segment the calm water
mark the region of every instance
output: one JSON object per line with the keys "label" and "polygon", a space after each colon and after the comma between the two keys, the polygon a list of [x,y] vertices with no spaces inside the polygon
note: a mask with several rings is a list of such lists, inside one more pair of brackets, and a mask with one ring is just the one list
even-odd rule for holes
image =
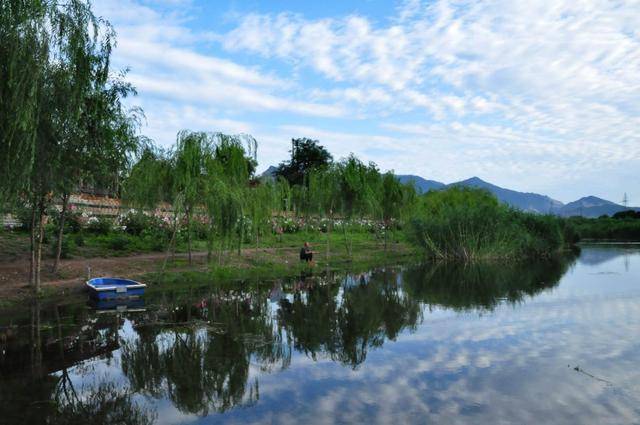
{"label": "calm water", "polygon": [[95,311],[84,303],[24,306],[24,310],[0,313],[0,423],[244,423],[504,423],[605,424],[640,423],[640,245],[601,245],[583,247],[578,257],[515,268],[500,266],[465,267],[443,266],[388,267],[360,273],[310,276],[268,283],[249,282],[222,288],[202,288],[147,296],[143,303],[130,304],[127,311]]}

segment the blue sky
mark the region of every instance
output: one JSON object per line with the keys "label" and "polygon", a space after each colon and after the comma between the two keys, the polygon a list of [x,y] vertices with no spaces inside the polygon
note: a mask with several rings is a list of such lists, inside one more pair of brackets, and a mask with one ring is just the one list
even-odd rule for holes
{"label": "blue sky", "polygon": [[375,161],[380,168],[446,182],[477,176],[504,187],[547,194],[564,202],[592,194],[620,202],[625,191],[633,204],[640,204],[640,3],[636,1],[591,0],[393,1],[274,1],[94,0],[95,12],[112,22],[119,36],[113,64],[118,68],[130,67],[129,79],[139,90],[133,103],[143,107],[147,119],[142,131],[163,146],[171,146],[179,129],[250,133],[258,140],[260,170],[286,159],[291,137],[317,137],[338,159],[352,152],[365,160]]}

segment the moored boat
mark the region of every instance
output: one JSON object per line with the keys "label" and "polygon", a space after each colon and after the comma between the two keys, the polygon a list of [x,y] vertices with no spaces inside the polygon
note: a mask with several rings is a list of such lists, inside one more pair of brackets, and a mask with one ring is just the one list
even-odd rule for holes
{"label": "moored boat", "polygon": [[133,280],[120,278],[101,277],[91,279],[86,282],[86,285],[91,295],[100,300],[137,297],[142,296],[144,293],[146,285]]}

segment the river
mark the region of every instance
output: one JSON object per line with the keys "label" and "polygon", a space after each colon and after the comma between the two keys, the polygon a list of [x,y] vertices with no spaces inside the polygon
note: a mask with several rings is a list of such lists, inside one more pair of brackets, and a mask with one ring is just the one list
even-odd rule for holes
{"label": "river", "polygon": [[123,305],[91,305],[84,300],[52,303],[39,302],[0,313],[0,423],[32,424],[45,423],[181,424],[314,423],[422,423],[473,424],[526,423],[567,424],[585,423],[604,424],[640,423],[640,244],[582,245],[580,252],[552,261],[515,266],[434,264],[392,265],[367,271],[322,273],[268,282],[237,282],[190,289],[179,288],[147,294],[143,300]]}

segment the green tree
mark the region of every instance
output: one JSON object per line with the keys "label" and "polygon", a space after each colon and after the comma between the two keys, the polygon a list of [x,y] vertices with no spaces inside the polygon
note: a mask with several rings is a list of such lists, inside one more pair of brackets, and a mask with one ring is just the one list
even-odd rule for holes
{"label": "green tree", "polygon": [[[338,164],[338,168],[340,175],[341,212],[344,219],[350,220],[357,217],[362,218],[367,217],[372,218],[376,216],[380,207],[380,173],[374,163],[365,164],[352,154]],[[343,225],[343,231],[348,254],[352,256],[352,242],[347,233],[346,225]]]}
{"label": "green tree", "polygon": [[3,165],[0,187],[4,201],[20,197],[31,209],[31,261],[30,280],[35,290],[40,288],[41,254],[46,213],[55,196],[61,195],[64,209],[60,222],[62,230],[69,193],[74,184],[97,163],[104,163],[103,167],[112,167],[115,163],[121,163],[136,143],[135,137],[124,143],[119,142],[124,133],[131,134],[135,131],[130,117],[120,103],[120,98],[133,91],[130,85],[109,82],[109,62],[114,36],[109,24],[95,17],[87,0],[69,0],[62,3],[29,0],[16,2],[2,2],[0,15],[2,36],[0,43],[0,88],[2,96],[0,123],[2,142],[0,149],[0,161]]}
{"label": "green tree", "polygon": [[174,190],[177,195],[174,199],[173,209],[184,210],[187,229],[188,258],[189,264],[192,264],[192,220],[195,208],[202,200],[206,183],[205,164],[206,158],[210,155],[211,143],[210,135],[204,132],[193,132],[184,130],[178,133],[174,162]]}
{"label": "green tree", "polygon": [[310,173],[308,178],[309,184],[309,196],[310,210],[319,216],[327,219],[326,238],[326,259],[330,260],[330,242],[335,214],[340,205],[340,198],[341,180],[340,169],[333,165],[325,169],[315,170]]}
{"label": "green tree", "polygon": [[332,156],[324,147],[320,145],[318,140],[314,140],[306,138],[301,138],[297,139],[292,139],[291,160],[280,163],[275,172],[275,176],[285,178],[291,186],[304,184],[305,176],[313,170],[327,167],[332,161]]}
{"label": "green tree", "polygon": [[37,134],[41,84],[48,61],[51,34],[47,31],[51,6],[47,0],[26,0],[22,1],[0,1],[0,194],[0,208],[6,207],[9,202],[16,199],[28,186],[33,165]]}

